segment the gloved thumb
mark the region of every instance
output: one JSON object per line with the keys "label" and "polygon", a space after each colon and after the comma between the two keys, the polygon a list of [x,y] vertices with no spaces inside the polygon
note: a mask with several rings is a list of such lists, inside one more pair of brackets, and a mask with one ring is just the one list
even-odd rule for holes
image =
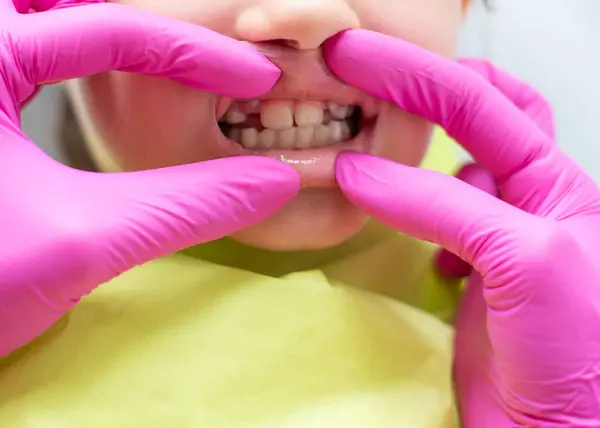
{"label": "gloved thumb", "polygon": [[369,155],[354,153],[343,153],[337,158],[336,169],[337,181],[345,196],[360,209],[387,225],[402,233],[440,245],[473,266],[481,273],[486,272],[493,263],[493,258],[503,251],[501,247],[506,240],[523,234],[535,218],[476,188],[453,177],[436,172],[402,165]]}
{"label": "gloved thumb", "polygon": [[[94,253],[102,255],[103,264],[89,286],[94,287],[137,265],[191,246],[210,241],[229,235],[267,218],[280,209],[300,191],[300,179],[294,169],[276,160],[260,157],[237,157],[155,170],[127,173],[94,175],[94,188],[95,211],[93,228],[98,239]],[[84,294],[92,290],[81,290]]]}

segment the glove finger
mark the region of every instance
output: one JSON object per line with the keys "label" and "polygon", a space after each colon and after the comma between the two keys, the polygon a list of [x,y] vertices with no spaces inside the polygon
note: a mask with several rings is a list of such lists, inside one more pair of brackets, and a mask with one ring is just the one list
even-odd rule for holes
{"label": "glove finger", "polygon": [[520,110],[534,122],[552,141],[556,141],[554,116],[550,104],[540,92],[531,86],[505,71],[495,66],[489,61],[481,59],[458,59],[459,63],[480,75],[497,89],[505,96]]}
{"label": "glove finger", "polygon": [[559,183],[578,180],[586,176],[555,145],[553,141],[501,93],[477,74],[454,61],[440,57],[426,50],[396,38],[365,30],[349,30],[331,39],[325,44],[325,58],[332,71],[344,81],[380,98],[394,103],[407,112],[421,116],[440,125],[473,156],[476,162],[491,172],[503,193],[503,198],[512,205],[529,211],[550,209],[564,193],[554,187]]}
{"label": "glove finger", "polygon": [[43,215],[27,209],[32,202],[14,192],[14,209],[0,216],[5,224],[14,224],[19,214],[28,225],[25,229],[18,227],[8,235],[13,245],[0,250],[6,268],[0,267],[0,287],[2,298],[12,303],[0,307],[0,326],[10,326],[11,330],[5,339],[0,341],[0,357],[25,344],[41,333],[98,286],[134,267],[155,258],[204,242],[220,238],[269,217],[296,195],[300,188],[300,180],[296,172],[284,163],[268,158],[235,158],[152,171],[112,174],[87,173],[71,169],[49,160],[35,145],[21,144],[8,147],[13,162],[9,162],[9,176],[17,179],[23,189],[39,186],[39,176],[31,171],[44,171],[44,180],[50,192],[39,194],[36,200],[39,206],[57,206]]}
{"label": "glove finger", "polygon": [[437,244],[457,255],[481,272],[486,272],[494,255],[500,249],[496,246],[508,239],[527,236],[529,225],[538,219],[498,199],[455,178],[433,171],[409,167],[369,155],[354,153],[343,153],[338,158],[336,165],[336,179],[345,196],[361,209],[380,221],[405,234]]}
{"label": "glove finger", "polygon": [[191,23],[149,13],[126,6],[114,4],[97,4],[55,10],[21,17],[23,21],[14,29],[16,49],[26,76],[30,76],[31,84],[50,83],[95,74],[110,70],[117,70],[170,78],[200,90],[209,91],[240,98],[250,98],[267,92],[274,84],[281,72],[253,47]]}
{"label": "glove finger", "polygon": [[487,331],[494,350],[493,368],[487,373],[499,377],[494,380],[506,409],[515,409],[510,418],[526,421],[525,426],[533,426],[530,421],[543,417],[539,409],[546,409],[554,415],[565,414],[564,421],[576,414],[582,420],[590,420],[598,406],[593,394],[580,394],[582,388],[591,388],[596,378],[593,361],[597,361],[598,304],[590,278],[597,278],[597,267],[577,240],[553,222],[530,215],[453,177],[427,170],[405,166],[364,154],[346,153],[339,156],[336,166],[336,177],[345,196],[364,212],[400,232],[441,245],[472,265],[485,279],[484,297],[487,310]]}
{"label": "glove finger", "polygon": [[23,14],[31,12],[41,12],[57,8],[79,6],[97,3],[104,3],[105,0],[7,0],[10,2],[14,3],[14,7],[18,12]]}
{"label": "glove finger", "polygon": [[102,201],[101,214],[97,216],[98,224],[92,228],[104,231],[101,238],[101,254],[108,258],[105,267],[91,285],[95,286],[139,264],[195,245],[224,237],[270,217],[294,197],[300,191],[300,178],[294,169],[283,163],[272,159],[260,157],[237,157],[150,171],[96,176],[99,181],[94,199]]}
{"label": "glove finger", "polygon": [[[494,196],[498,197],[498,192],[492,176],[489,172],[475,164],[467,164],[456,174],[456,178],[470,185]],[[454,254],[444,249],[438,253],[435,263],[437,270],[444,276],[450,278],[464,278],[470,275],[472,271],[472,267],[467,263]]]}

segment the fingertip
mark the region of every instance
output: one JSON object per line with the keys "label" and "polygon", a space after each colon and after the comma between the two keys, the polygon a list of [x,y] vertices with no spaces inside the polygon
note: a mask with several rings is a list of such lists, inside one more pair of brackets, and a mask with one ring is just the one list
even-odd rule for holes
{"label": "fingertip", "polygon": [[336,163],[336,181],[343,194],[359,208],[368,211],[375,207],[379,211],[389,209],[397,201],[392,201],[393,195],[399,191],[398,184],[416,178],[408,173],[403,165],[368,154],[352,152],[340,154]]}
{"label": "fingertip", "polygon": [[344,30],[332,36],[325,41],[323,45],[323,49],[324,57],[326,61],[329,59],[334,57],[336,53],[335,47],[343,40],[348,37],[348,33],[352,30]]}
{"label": "fingertip", "polygon": [[354,178],[361,176],[368,175],[373,162],[377,162],[377,159],[371,155],[349,151],[340,153],[336,159],[335,166],[335,175],[337,183],[343,189],[352,187],[350,185]]}
{"label": "fingertip", "polygon": [[[239,73],[242,77],[241,82],[237,86],[241,92],[238,92],[237,97],[254,97],[262,95],[266,93],[273,88],[281,76],[281,70],[265,56],[251,45],[244,43],[240,43],[247,52],[247,62],[250,66],[246,73]],[[239,59],[238,57],[232,67],[240,67]],[[244,62],[241,63],[243,68]]]}
{"label": "fingertip", "polygon": [[300,192],[302,185],[300,176],[292,166],[278,160],[270,158],[257,156],[242,156],[232,158],[222,159],[221,161],[225,162],[228,168],[239,173],[244,173],[249,182],[256,182],[270,187],[271,191],[276,193],[278,197],[284,197],[290,199],[295,196]]}
{"label": "fingertip", "polygon": [[379,42],[379,38],[372,39],[374,34],[378,34],[381,38],[385,38],[386,36],[367,30],[361,29],[353,29],[340,32],[328,39],[323,46],[323,54],[325,61],[332,72],[343,80],[350,84],[355,83],[356,77],[364,74],[362,71],[366,65],[362,60],[366,55],[372,57],[371,52],[366,52],[365,49],[370,49]]}
{"label": "fingertip", "polygon": [[339,154],[336,159],[335,164],[335,170],[336,174],[343,174],[346,168],[347,168],[353,164],[353,158],[356,157],[357,153],[349,151],[347,151]]}
{"label": "fingertip", "polygon": [[285,193],[288,194],[290,199],[298,194],[302,187],[302,183],[301,178],[297,171],[291,166],[278,160],[272,159],[260,158],[268,161],[265,166],[268,170],[276,172],[273,176],[273,179],[276,180],[277,188],[282,188]]}
{"label": "fingertip", "polygon": [[[281,70],[266,57],[251,45],[235,40],[230,40],[224,36],[219,35],[216,45],[222,45],[218,52],[206,54],[200,51],[199,58],[203,66],[199,70],[201,76],[197,81],[200,85],[199,89],[216,91],[223,95],[238,98],[253,98],[263,95],[273,88],[281,76]],[[206,82],[210,82],[210,86],[206,87]],[[209,77],[216,79],[211,82]]]}

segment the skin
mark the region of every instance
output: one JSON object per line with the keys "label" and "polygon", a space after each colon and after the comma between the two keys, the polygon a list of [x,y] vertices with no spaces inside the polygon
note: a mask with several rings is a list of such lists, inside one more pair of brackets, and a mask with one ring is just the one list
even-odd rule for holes
{"label": "skin", "polygon": [[[121,0],[115,2],[161,14],[168,15],[198,24],[234,38],[254,44],[282,69],[283,75],[275,89],[285,93],[287,88],[296,94],[314,85],[314,74],[333,81],[320,56],[320,47],[326,39],[344,29],[363,28],[405,39],[444,56],[454,56],[464,9],[463,0],[220,0]],[[222,156],[217,151],[216,119],[227,101],[214,94],[199,92],[170,81],[130,74],[111,72],[72,82],[69,90],[90,151],[97,165],[104,171],[133,171],[209,160]],[[328,248],[344,242],[362,229],[368,219],[343,196],[332,180],[332,186],[313,188],[308,182],[298,197],[270,219],[236,234],[232,238],[251,246],[278,251]],[[423,158],[431,133],[431,124],[388,105],[382,105],[373,128],[372,153],[404,164],[417,166]],[[287,52],[285,61],[278,53],[283,48]]]}

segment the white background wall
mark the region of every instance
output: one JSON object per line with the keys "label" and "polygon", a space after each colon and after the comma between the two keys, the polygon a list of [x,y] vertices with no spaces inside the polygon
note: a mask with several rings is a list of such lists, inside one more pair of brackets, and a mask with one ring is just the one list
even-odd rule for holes
{"label": "white background wall", "polygon": [[600,0],[493,0],[492,12],[485,12],[479,5],[474,9],[465,29],[462,46],[462,55],[491,58],[496,64],[532,83],[545,94],[553,106],[556,117],[559,145],[600,183]]}
{"label": "white background wall", "polygon": [[[493,0],[493,11],[486,11],[477,4],[465,26],[461,50],[461,55],[490,58],[497,64],[537,86],[553,104],[557,120],[559,144],[600,183],[600,0]],[[58,100],[58,88],[49,88],[23,113],[23,124],[27,134],[56,158],[60,158],[55,142],[57,121],[55,117],[62,112]]]}

